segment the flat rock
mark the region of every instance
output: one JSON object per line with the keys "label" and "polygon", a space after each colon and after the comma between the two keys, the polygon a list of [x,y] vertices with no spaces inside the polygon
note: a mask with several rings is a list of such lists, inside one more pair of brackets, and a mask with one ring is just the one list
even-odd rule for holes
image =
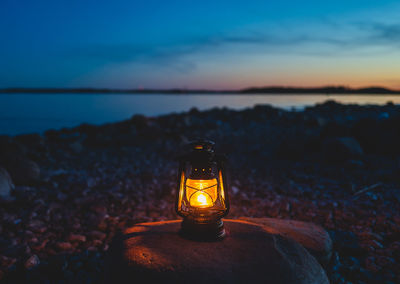
{"label": "flat rock", "polygon": [[266,231],[272,234],[278,234],[285,238],[290,238],[299,243],[309,251],[323,266],[327,266],[330,261],[332,254],[332,241],[328,233],[321,227],[313,223],[291,220],[271,218],[255,218],[243,217],[239,219],[262,225]]}
{"label": "flat rock", "polygon": [[116,237],[110,249],[107,262],[107,269],[104,281],[108,283],[234,283],[295,283],[303,284],[308,283],[330,283],[322,267],[318,262],[306,249],[291,238],[284,238],[281,234],[267,232],[265,226],[242,220],[224,220],[227,235],[222,241],[210,242],[197,242],[182,238],[178,233],[181,220],[137,224],[123,232],[120,237]]}

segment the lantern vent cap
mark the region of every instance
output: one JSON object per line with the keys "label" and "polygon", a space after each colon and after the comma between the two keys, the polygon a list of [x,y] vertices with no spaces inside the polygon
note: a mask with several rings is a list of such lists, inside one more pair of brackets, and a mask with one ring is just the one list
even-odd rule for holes
{"label": "lantern vent cap", "polygon": [[198,139],[193,141],[189,144],[192,150],[195,151],[205,151],[214,152],[214,147],[215,143],[213,141],[202,139]]}

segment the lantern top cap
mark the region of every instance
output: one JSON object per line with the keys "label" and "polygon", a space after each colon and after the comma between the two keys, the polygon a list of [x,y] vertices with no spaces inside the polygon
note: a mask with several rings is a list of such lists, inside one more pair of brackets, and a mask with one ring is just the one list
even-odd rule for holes
{"label": "lantern top cap", "polygon": [[213,141],[203,139],[199,139],[194,141],[189,144],[193,151],[207,151],[212,152],[215,150],[213,149],[215,144]]}

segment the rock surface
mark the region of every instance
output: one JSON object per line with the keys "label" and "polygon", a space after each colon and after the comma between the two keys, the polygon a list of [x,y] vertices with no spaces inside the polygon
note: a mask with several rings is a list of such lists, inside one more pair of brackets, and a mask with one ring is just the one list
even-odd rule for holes
{"label": "rock surface", "polygon": [[179,236],[180,220],[168,221],[138,224],[126,230],[123,235],[117,238],[110,250],[108,262],[109,271],[106,276],[106,282],[121,283],[129,282],[133,280],[145,283],[286,283],[329,283],[327,276],[317,260],[300,245],[289,238],[285,238],[278,234],[268,232],[264,226],[241,220],[224,220],[228,236],[224,240],[215,242],[197,242],[188,240]]}
{"label": "rock surface", "polygon": [[262,225],[267,232],[273,234],[278,234],[285,238],[290,238],[302,245],[305,248],[324,266],[328,264],[332,255],[332,241],[328,233],[321,227],[313,223],[291,220],[272,218],[254,218],[244,217],[239,219]]}
{"label": "rock surface", "polygon": [[10,196],[11,191],[14,187],[10,176],[6,170],[4,168],[0,167],[0,197],[6,198]]}

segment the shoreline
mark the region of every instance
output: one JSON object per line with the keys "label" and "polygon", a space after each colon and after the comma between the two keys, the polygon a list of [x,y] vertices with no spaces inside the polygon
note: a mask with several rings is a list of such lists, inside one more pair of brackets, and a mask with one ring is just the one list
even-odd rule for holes
{"label": "shoreline", "polygon": [[[326,102],[331,101],[348,106],[373,107],[381,107],[394,102],[394,105],[400,105],[400,101],[397,101],[396,98],[391,95],[378,95],[382,100],[380,103],[376,102],[356,103],[358,102],[342,102],[338,101],[340,96],[332,95],[321,95],[315,95],[317,97],[323,97],[324,100],[314,102],[309,104],[305,101],[303,105],[299,103],[297,105],[287,106],[278,101],[259,102],[252,105],[234,106],[229,107],[218,105],[212,106],[199,110],[195,107],[188,107],[187,109],[171,110],[154,114],[138,113],[133,112],[133,115],[142,115],[149,118],[155,118],[172,115],[183,115],[187,112],[194,110],[205,112],[208,111],[224,109],[234,112],[242,111],[251,109],[257,106],[273,107],[282,111],[295,112],[303,112],[308,108],[313,108]],[[35,119],[34,116],[27,122],[30,128],[35,128],[35,130],[20,130],[24,127],[19,126],[11,131],[7,127],[1,130],[5,132],[0,131],[0,135],[11,136],[34,134],[44,135],[46,131],[60,131],[77,128],[81,125],[91,125],[100,127],[104,124],[110,124],[117,123],[121,121],[129,119],[132,115],[128,115],[117,118],[113,118],[109,120],[95,121],[98,119],[88,120],[84,120],[78,121],[72,124],[65,123],[67,124],[49,123],[54,120],[60,120],[60,117],[54,118],[41,118]],[[6,121],[7,123],[12,124],[15,119],[20,124],[25,120],[14,117],[9,117],[5,116],[0,119],[0,125]],[[81,96],[103,95],[106,97],[112,94],[74,94],[72,95]],[[42,96],[53,95],[49,94],[27,94],[27,96],[33,95]],[[167,94],[161,94],[158,96],[179,96],[181,95]],[[46,121],[49,122],[47,127],[40,126]],[[92,117],[96,117],[100,114],[94,112]],[[385,100],[383,99],[390,96],[393,100],[389,99]],[[205,94],[201,94],[198,96],[208,96]],[[191,94],[187,97],[194,96],[196,94]],[[269,96],[261,94],[260,97]],[[279,97],[278,96],[270,96],[273,98]],[[257,96],[255,93],[250,96]],[[24,94],[14,94],[17,95],[26,95]],[[36,125],[31,123],[38,122]],[[152,95],[157,96],[157,94],[150,94]],[[294,96],[298,94],[290,94]],[[309,97],[314,95],[306,95]],[[144,93],[142,96],[146,96]],[[375,95],[369,95],[374,97]]]}
{"label": "shoreline", "polygon": [[269,87],[253,87],[235,90],[223,90],[195,89],[181,89],[177,88],[167,89],[120,89],[98,88],[6,88],[0,89],[0,94],[25,93],[30,93],[69,94],[79,93],[96,94],[179,94],[183,95],[198,94],[248,94],[267,94],[276,95],[280,94],[285,95],[306,95],[316,94],[339,95],[361,95],[365,94],[378,95],[386,94],[387,95],[400,95],[400,90],[395,90],[382,87],[372,86],[374,87],[353,88],[341,86],[308,87],[292,87],[273,86]]}
{"label": "shoreline", "polygon": [[208,92],[200,93],[192,92],[194,93],[164,92],[122,92],[124,91],[118,92],[62,92],[1,92],[0,90],[0,95],[46,95],[61,95],[65,94],[76,95],[166,95],[164,96],[172,95],[181,96],[214,95],[219,95],[223,96],[227,95],[244,96],[281,96],[279,95],[288,96],[382,96],[380,97],[389,96],[400,96],[400,92],[388,93],[251,93],[229,92]]}

